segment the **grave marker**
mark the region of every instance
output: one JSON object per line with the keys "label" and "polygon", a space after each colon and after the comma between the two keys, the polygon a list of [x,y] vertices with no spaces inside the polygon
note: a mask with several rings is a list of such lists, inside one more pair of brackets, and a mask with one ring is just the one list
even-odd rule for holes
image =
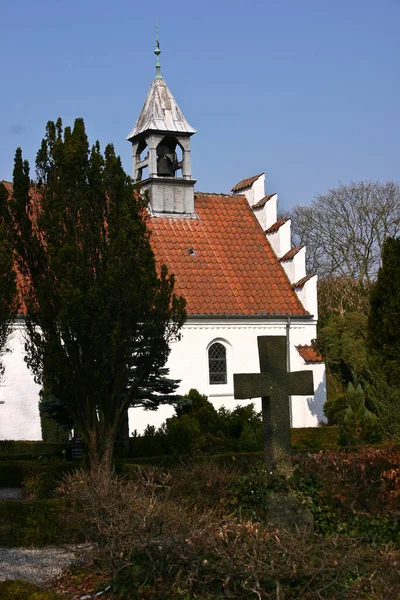
{"label": "grave marker", "polygon": [[262,398],[263,439],[265,462],[267,472],[274,476],[290,476],[292,472],[290,429],[290,418],[289,395],[309,395],[314,393],[312,371],[287,372],[287,336],[258,336],[258,342],[260,373],[254,374],[234,374],[234,399]]}

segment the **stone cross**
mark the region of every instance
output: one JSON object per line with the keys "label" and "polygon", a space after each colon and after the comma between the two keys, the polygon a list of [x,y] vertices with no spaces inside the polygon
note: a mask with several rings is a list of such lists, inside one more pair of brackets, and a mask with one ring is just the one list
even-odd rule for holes
{"label": "stone cross", "polygon": [[309,395],[314,393],[312,371],[287,372],[287,336],[258,336],[258,342],[260,369],[260,374],[234,374],[234,399],[262,398],[263,440],[266,470],[270,475],[289,477],[292,473],[291,447],[290,432],[290,418],[289,395]]}

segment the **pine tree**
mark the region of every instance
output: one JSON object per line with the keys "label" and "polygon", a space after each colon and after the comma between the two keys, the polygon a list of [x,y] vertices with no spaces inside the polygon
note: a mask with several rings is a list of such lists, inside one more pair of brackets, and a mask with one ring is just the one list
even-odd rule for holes
{"label": "pine tree", "polygon": [[156,407],[160,399],[154,394],[144,399],[140,389],[154,389],[154,378],[159,377],[169,355],[169,343],[178,336],[185,317],[184,300],[173,295],[174,279],[163,266],[157,271],[145,219],[145,200],[124,172],[112,146],[107,146],[103,157],[98,142],[89,150],[83,119],[76,119],[73,129],[63,128],[60,118],[56,123],[50,122],[36,160],[37,183],[34,194],[30,191],[29,164],[23,161],[20,148],[15,155],[14,190],[10,206],[17,265],[26,282],[24,299],[27,307],[26,323],[29,339],[27,346],[27,361],[39,381],[45,380],[47,390],[65,405],[86,446],[92,469],[108,471],[111,467],[113,448],[118,429],[129,406]]}
{"label": "pine tree", "polygon": [[390,386],[400,387],[400,238],[388,238],[384,244],[382,256],[382,266],[379,270],[377,280],[371,292],[371,306],[368,324],[368,344],[377,361],[385,373]]}

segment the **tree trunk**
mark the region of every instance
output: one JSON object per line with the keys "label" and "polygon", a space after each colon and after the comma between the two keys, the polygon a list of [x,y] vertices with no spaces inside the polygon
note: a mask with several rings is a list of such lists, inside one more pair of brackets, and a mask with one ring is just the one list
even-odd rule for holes
{"label": "tree trunk", "polygon": [[110,476],[113,470],[113,452],[115,437],[115,430],[111,429],[103,433],[103,439],[99,441],[96,431],[89,431],[87,435],[87,447],[90,469],[93,473],[101,473],[105,476]]}

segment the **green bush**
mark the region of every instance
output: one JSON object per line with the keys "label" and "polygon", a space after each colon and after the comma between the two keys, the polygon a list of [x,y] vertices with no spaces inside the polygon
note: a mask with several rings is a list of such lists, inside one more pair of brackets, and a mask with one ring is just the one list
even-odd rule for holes
{"label": "green bush", "polygon": [[50,462],[42,461],[2,461],[0,464],[0,487],[24,487],[27,494],[32,497],[39,498],[45,498],[50,496],[59,484],[65,474],[81,466],[79,462],[55,461]]}
{"label": "green bush", "polygon": [[54,499],[27,501],[0,500],[0,545],[7,546],[33,546],[56,545],[79,541],[79,530],[70,526],[64,518],[67,507],[66,499]]}
{"label": "green bush", "polygon": [[8,460],[12,458],[20,460],[25,458],[27,459],[49,457],[62,459],[71,457],[72,449],[72,443],[49,443],[40,441],[2,440],[0,442],[0,460]]}
{"label": "green bush", "polygon": [[325,426],[321,427],[299,428],[291,428],[291,443],[293,449],[315,449],[336,448],[338,444],[338,438],[339,432],[337,427],[333,426]]}
{"label": "green bush", "polygon": [[20,580],[12,580],[0,582],[0,598],[3,600],[59,600],[63,597],[53,591],[42,589],[34,584]]}
{"label": "green bush", "polygon": [[348,406],[347,399],[345,394],[340,394],[334,398],[327,399],[323,407],[323,411],[328,420],[328,424],[331,426],[335,425],[340,426],[343,422],[344,416]]}

